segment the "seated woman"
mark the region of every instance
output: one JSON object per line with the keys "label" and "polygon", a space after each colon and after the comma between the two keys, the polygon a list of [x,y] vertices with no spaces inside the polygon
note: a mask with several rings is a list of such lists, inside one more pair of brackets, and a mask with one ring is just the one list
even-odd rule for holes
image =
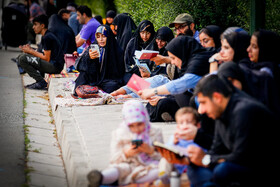
{"label": "seated woman", "polygon": [[250,43],[250,35],[245,32],[236,32],[235,31],[228,33],[224,34],[224,32],[221,36],[221,42],[222,46],[220,52],[212,56],[209,60],[210,66],[210,71],[208,72],[212,73],[218,70],[218,65],[224,62],[226,62],[233,61],[237,63],[246,58],[248,59],[248,55],[246,50]]}
{"label": "seated woman", "polygon": [[[165,47],[174,37],[173,31],[168,27],[164,26],[157,30],[157,32],[155,38],[155,43],[159,51],[159,54],[163,56],[168,56],[167,49],[166,51]],[[166,66],[162,66],[154,64],[152,71],[152,75],[150,76],[161,74],[165,74],[167,73],[166,70],[167,67]],[[173,72],[172,72],[173,74],[175,73]],[[174,75],[173,76],[174,78]]]}
{"label": "seated woman", "polygon": [[279,62],[280,62],[278,53],[280,49],[278,44],[280,41],[280,37],[277,33],[270,31],[261,29],[261,30],[254,32],[251,38],[250,45],[247,49],[248,55],[251,62],[241,61],[240,64],[241,69],[245,72],[244,76],[247,83],[250,95],[251,95],[263,103],[279,117],[280,111],[280,75]]}
{"label": "seated woman", "polygon": [[214,25],[209,25],[201,29],[199,33],[200,44],[204,47],[206,48],[211,47],[215,48],[218,52],[219,51],[221,46],[221,42],[220,37],[222,33],[222,29],[218,26]]}
{"label": "seated woman", "polygon": [[110,93],[115,90],[122,86],[122,79],[125,70],[123,58],[123,52],[117,43],[113,34],[109,26],[102,25],[97,28],[95,36],[96,38],[95,44],[98,44],[100,52],[100,54],[96,51],[91,50],[90,47],[86,50],[80,58],[76,69],[80,72],[79,76],[76,80],[75,90],[78,85],[86,85],[97,86],[107,93]]}
{"label": "seated woman", "polygon": [[137,27],[134,22],[132,18],[126,13],[120,13],[122,14],[118,14],[114,19],[112,25],[114,25],[114,29],[116,32],[116,39],[121,48],[125,51],[127,45],[131,38],[132,38],[133,32]]}
{"label": "seated woman", "polygon": [[202,76],[208,73],[209,65],[208,60],[210,56],[214,54],[214,51],[207,50],[200,45],[194,38],[187,36],[179,36],[173,40],[165,47],[168,51],[169,56],[172,60],[171,63],[176,65],[180,70],[180,78],[173,80],[166,84],[153,89],[146,89],[138,92],[142,99],[149,99],[155,95],[175,95],[176,101],[180,107],[189,105],[189,100],[192,94],[191,91],[195,86]]}
{"label": "seated woman", "polygon": [[[140,74],[139,70],[137,66],[135,66],[135,62],[133,58],[134,55],[136,50],[157,50],[157,48],[154,44],[155,31],[154,28],[153,24],[149,21],[147,20],[143,20],[139,25],[136,30],[134,34],[134,36],[128,43],[126,48],[125,53],[124,59],[126,67],[126,74],[124,77],[124,81],[126,84],[132,75],[134,73],[140,76]],[[151,70],[154,64],[154,63],[149,60],[140,60],[140,63],[147,63],[147,64]]]}

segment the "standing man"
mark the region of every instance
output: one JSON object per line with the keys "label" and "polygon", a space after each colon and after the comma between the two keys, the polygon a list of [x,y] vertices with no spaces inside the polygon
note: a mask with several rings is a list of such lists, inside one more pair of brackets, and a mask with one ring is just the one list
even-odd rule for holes
{"label": "standing man", "polygon": [[[273,125],[278,124],[270,111],[262,104],[242,92],[237,90],[225,80],[221,79],[216,75],[210,75],[201,79],[197,85],[195,90],[195,94],[198,98],[199,104],[199,112],[215,120],[215,133],[213,143],[211,148],[206,154],[201,148],[192,146],[188,147],[187,150],[191,163],[188,173],[191,183],[197,186],[208,184],[211,180],[212,186],[230,186],[234,184],[236,186],[254,186],[263,182],[267,184],[273,180],[273,173],[268,169],[275,166],[269,163],[273,163],[276,155],[275,150],[277,150],[275,143],[274,129]],[[269,149],[269,153],[262,154],[261,152]],[[267,173],[270,178],[266,178]]]}
{"label": "standing man", "polygon": [[[77,20],[78,20],[80,24],[84,24],[80,32],[76,37],[76,41],[77,47],[83,46],[84,47],[91,44],[95,39],[95,33],[97,28],[100,24],[96,19],[92,17],[92,12],[90,8],[86,6],[82,5],[78,7],[77,12]],[[86,45],[83,45],[84,43]]]}
{"label": "standing man", "polygon": [[28,45],[18,47],[25,53],[18,57],[19,64],[30,76],[36,80],[36,82],[32,84],[26,86],[26,88],[33,89],[47,89],[47,83],[44,79],[44,73],[55,74],[60,73],[63,68],[64,64],[64,58],[59,40],[57,38],[52,32],[48,31],[48,17],[45,15],[41,15],[33,18],[33,29],[36,34],[41,34],[42,36],[41,44],[37,52]]}

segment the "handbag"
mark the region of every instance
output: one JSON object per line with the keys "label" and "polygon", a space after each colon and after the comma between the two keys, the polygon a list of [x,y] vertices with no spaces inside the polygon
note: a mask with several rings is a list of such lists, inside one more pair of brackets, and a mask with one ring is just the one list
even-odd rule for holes
{"label": "handbag", "polygon": [[82,99],[89,98],[98,98],[102,97],[98,94],[99,92],[99,90],[97,86],[83,85],[79,85],[75,90],[79,98],[84,98]]}

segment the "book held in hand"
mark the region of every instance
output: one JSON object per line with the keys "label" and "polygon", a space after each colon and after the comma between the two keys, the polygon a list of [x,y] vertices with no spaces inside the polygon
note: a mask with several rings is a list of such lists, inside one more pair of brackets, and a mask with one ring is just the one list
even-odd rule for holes
{"label": "book held in hand", "polygon": [[134,54],[136,58],[142,60],[146,59],[150,59],[157,56],[159,53],[159,51],[147,50],[140,50],[142,51],[136,50]]}
{"label": "book held in hand", "polygon": [[150,83],[144,79],[135,74],[133,74],[127,84],[128,88],[132,90],[132,91],[137,93],[139,91],[150,87]]}
{"label": "book held in hand", "polygon": [[137,64],[138,69],[139,68],[144,72],[150,73],[151,75],[151,72],[147,64],[145,63],[140,63],[138,59],[134,57],[132,58],[134,59],[136,66]]}
{"label": "book held in hand", "polygon": [[168,162],[174,164],[181,164],[186,165],[184,164],[189,164],[190,161],[189,160],[188,156],[183,149],[185,149],[184,148],[176,146],[168,146],[160,142],[155,141],[153,144],[153,145]]}

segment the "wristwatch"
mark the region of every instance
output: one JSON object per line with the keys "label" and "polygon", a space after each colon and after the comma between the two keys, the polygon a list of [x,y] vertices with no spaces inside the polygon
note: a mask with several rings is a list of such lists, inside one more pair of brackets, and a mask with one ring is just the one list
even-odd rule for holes
{"label": "wristwatch", "polygon": [[211,162],[211,156],[208,154],[207,154],[203,157],[202,162],[202,163],[204,166],[208,166]]}
{"label": "wristwatch", "polygon": [[156,87],[154,90],[154,94],[157,95],[158,95],[158,91]]}
{"label": "wristwatch", "polygon": [[217,58],[216,60],[213,56],[209,58],[209,63],[216,62],[218,62]]}

